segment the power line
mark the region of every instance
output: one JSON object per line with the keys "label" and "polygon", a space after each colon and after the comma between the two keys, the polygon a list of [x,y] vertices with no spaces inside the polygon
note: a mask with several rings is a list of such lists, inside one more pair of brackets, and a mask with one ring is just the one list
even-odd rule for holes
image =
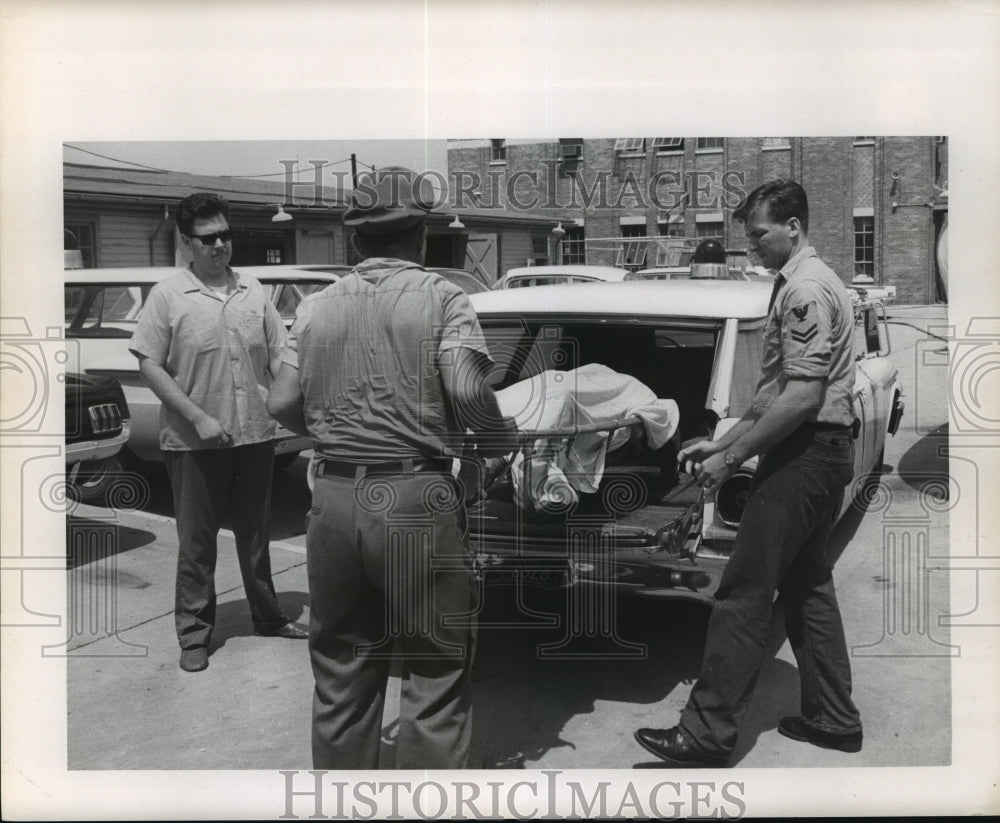
{"label": "power line", "polygon": [[112,157],[88,150],[69,144],[64,144],[65,147],[90,155],[115,162],[132,165],[149,170],[168,173],[175,173],[170,170],[150,166],[135,162]]}
{"label": "power line", "polygon": [[[98,153],[67,143],[65,147],[90,155],[114,162],[135,166],[139,168],[166,173],[184,173],[174,170],[155,167]],[[247,175],[236,174],[210,175],[222,177],[234,177],[242,179],[257,179],[275,177],[287,177],[290,171],[286,170],[281,172]],[[333,162],[324,161],[320,167],[340,165],[351,161],[349,157]]]}

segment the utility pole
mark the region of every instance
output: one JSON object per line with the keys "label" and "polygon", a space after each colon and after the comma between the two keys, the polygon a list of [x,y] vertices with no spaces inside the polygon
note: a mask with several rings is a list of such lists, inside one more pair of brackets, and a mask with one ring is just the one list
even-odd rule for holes
{"label": "utility pole", "polygon": [[350,157],[351,162],[352,184],[352,189],[355,190],[357,189],[357,163],[356,156],[353,152]]}

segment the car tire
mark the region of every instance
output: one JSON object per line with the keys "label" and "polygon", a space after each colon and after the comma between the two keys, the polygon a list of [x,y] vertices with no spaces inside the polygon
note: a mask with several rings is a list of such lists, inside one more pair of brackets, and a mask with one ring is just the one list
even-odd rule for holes
{"label": "car tire", "polygon": [[92,505],[104,503],[107,493],[111,486],[122,473],[123,469],[118,457],[111,457],[102,461],[98,461],[91,466],[82,466],[73,484],[73,493],[77,500],[83,503]]}
{"label": "car tire", "polygon": [[288,452],[280,455],[276,455],[274,459],[274,471],[283,471],[291,467],[295,463],[301,452]]}

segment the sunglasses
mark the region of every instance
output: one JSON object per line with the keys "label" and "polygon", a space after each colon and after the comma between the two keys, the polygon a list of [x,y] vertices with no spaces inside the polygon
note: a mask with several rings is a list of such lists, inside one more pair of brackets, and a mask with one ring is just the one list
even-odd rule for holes
{"label": "sunglasses", "polygon": [[197,239],[203,246],[214,246],[217,240],[221,240],[224,244],[230,242],[232,238],[232,230],[226,230],[221,232],[199,235],[190,235],[193,239]]}

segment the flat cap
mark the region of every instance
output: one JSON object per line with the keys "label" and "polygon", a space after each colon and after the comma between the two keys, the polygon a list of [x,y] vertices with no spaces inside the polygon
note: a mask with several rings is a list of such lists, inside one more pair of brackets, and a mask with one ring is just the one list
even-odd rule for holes
{"label": "flat cap", "polygon": [[352,206],[345,212],[343,219],[344,225],[364,234],[381,235],[404,231],[421,223],[434,204],[434,194],[429,180],[403,167],[392,166],[359,175],[353,198]]}

